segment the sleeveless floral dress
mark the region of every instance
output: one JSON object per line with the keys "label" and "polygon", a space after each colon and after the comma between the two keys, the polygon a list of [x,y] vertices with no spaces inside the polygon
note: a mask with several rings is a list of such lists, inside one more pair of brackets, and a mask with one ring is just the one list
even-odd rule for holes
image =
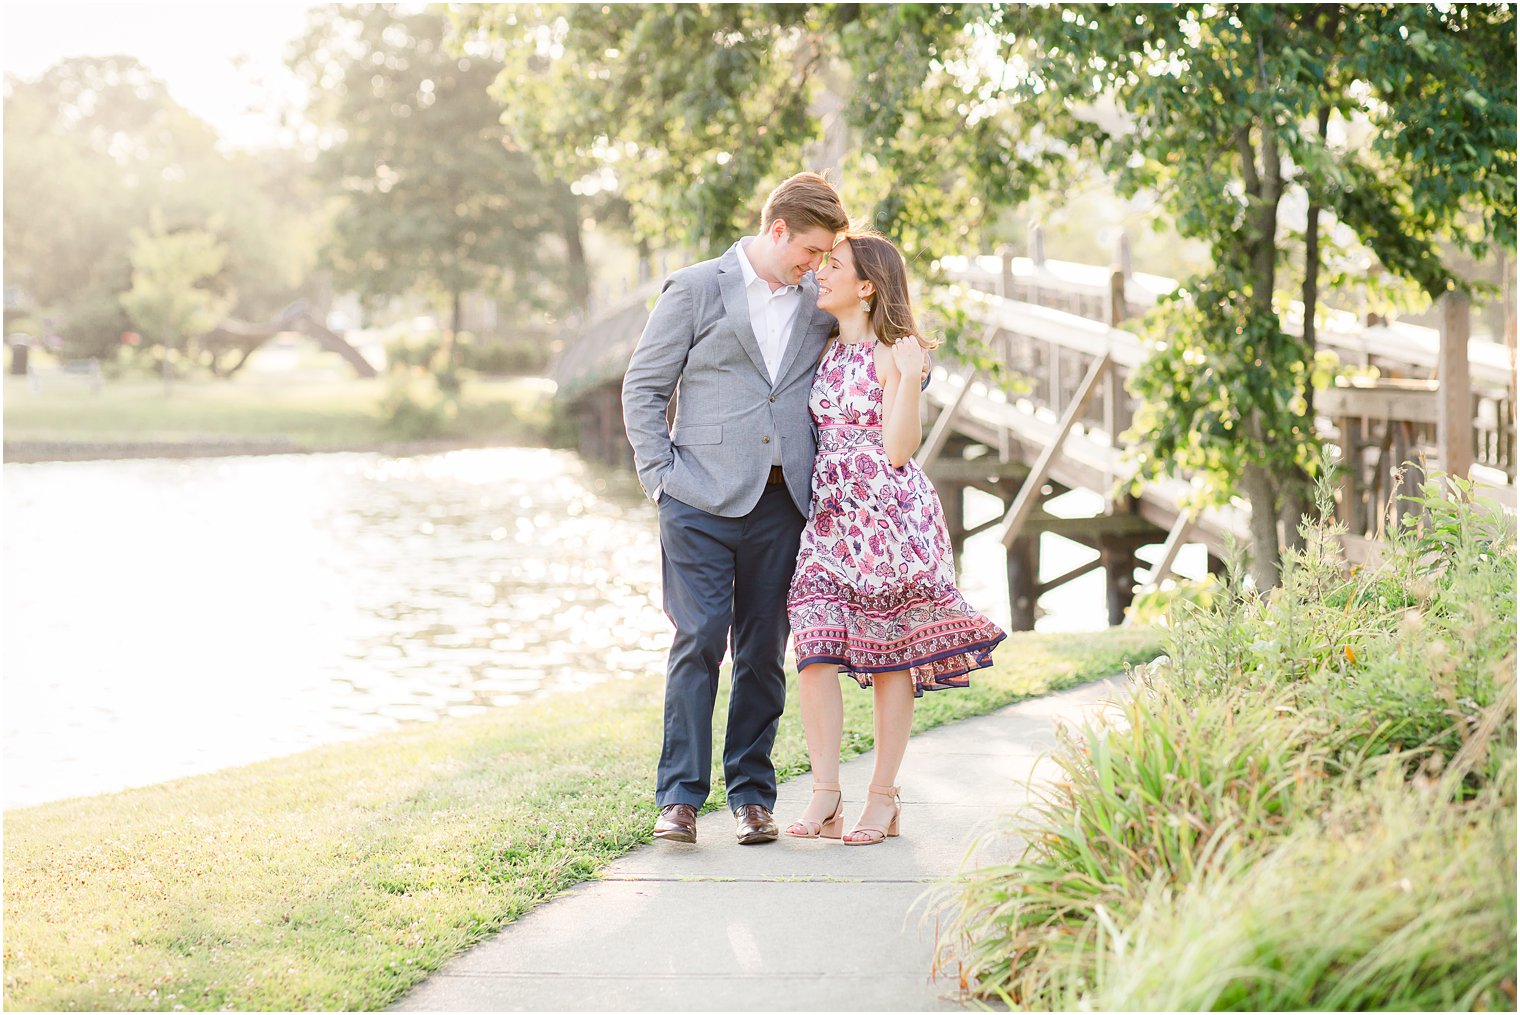
{"label": "sleeveless floral dress", "polygon": [[969,672],[991,665],[990,651],[1007,636],[999,627],[970,607],[955,587],[953,552],[941,505],[932,485],[915,461],[894,469],[885,453],[883,433],[883,392],[874,364],[875,339],[851,345],[834,342],[817,369],[809,406],[820,436],[812,481],[812,513],[806,524],[788,597],[788,612],[799,670],[816,662],[834,663],[867,688],[875,673],[910,669],[917,697],[927,690],[969,686]]}

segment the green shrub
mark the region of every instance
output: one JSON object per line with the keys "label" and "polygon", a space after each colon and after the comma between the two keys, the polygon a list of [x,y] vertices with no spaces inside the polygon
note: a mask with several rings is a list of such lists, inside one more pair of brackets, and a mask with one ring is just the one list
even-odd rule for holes
{"label": "green shrub", "polygon": [[459,346],[460,366],[487,375],[503,375],[542,374],[547,367],[550,353],[547,343],[532,341],[519,341],[511,342],[498,340],[489,342],[475,341]]}
{"label": "green shrub", "polygon": [[1144,625],[1167,626],[1176,614],[1180,603],[1185,601],[1206,609],[1212,608],[1221,592],[1221,583],[1211,574],[1199,579],[1167,579],[1159,587],[1138,592],[1127,612],[1129,622]]}
{"label": "green shrub", "polygon": [[461,366],[459,350],[471,341],[469,333],[461,332],[455,340],[437,330],[419,333],[405,333],[386,343],[387,362],[392,368],[401,367],[422,368],[432,375],[438,388],[446,395],[457,396],[462,386],[459,370]]}
{"label": "green shrub", "polygon": [[954,887],[940,968],[954,968],[981,993],[1029,1008],[1413,1009],[1514,1003],[1515,541],[1512,522],[1472,503],[1470,487],[1429,483],[1410,524],[1393,535],[1372,567],[1347,567],[1334,526],[1306,527],[1306,548],[1286,561],[1282,586],[1263,596],[1242,595],[1236,584],[1212,606],[1176,601],[1167,660],[1139,671],[1118,718],[1067,736],[1053,758],[1062,774],[1019,833],[1027,844],[1016,862],[969,873]]}
{"label": "green shrub", "polygon": [[459,412],[458,398],[443,389],[436,376],[421,366],[393,365],[387,376],[387,385],[380,402],[380,412],[387,430],[399,439],[414,440],[443,436]]}

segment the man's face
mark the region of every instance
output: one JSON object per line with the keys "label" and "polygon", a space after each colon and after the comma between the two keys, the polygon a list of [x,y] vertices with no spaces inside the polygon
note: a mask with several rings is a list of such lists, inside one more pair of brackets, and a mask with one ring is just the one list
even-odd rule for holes
{"label": "man's face", "polygon": [[786,227],[784,221],[773,222],[769,232],[773,245],[773,265],[783,283],[794,285],[800,282],[805,274],[818,268],[823,258],[834,245],[837,236],[825,227],[815,227],[804,232],[792,230]]}

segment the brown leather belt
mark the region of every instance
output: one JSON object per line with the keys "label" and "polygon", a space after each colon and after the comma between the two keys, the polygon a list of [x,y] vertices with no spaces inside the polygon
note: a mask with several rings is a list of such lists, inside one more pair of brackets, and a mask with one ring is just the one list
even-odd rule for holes
{"label": "brown leather belt", "polygon": [[784,474],[782,466],[772,466],[767,481],[768,485],[776,485],[784,483]]}

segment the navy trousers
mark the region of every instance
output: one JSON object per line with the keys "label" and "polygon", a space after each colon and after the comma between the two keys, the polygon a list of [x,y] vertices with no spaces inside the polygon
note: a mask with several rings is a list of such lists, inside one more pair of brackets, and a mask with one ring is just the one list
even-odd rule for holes
{"label": "navy trousers", "polygon": [[732,632],[733,674],[723,753],[724,774],[729,808],[756,802],[773,809],[776,796],[776,778],[770,755],[785,700],[784,658],[789,631],[786,600],[805,520],[783,485],[770,485],[750,514],[736,519],[713,515],[662,494],[659,505],[665,612],[676,628],[667,668],[663,745],[657,773],[657,803],[661,806],[682,803],[700,808],[709,796],[712,759],[712,723],[721,664]]}

